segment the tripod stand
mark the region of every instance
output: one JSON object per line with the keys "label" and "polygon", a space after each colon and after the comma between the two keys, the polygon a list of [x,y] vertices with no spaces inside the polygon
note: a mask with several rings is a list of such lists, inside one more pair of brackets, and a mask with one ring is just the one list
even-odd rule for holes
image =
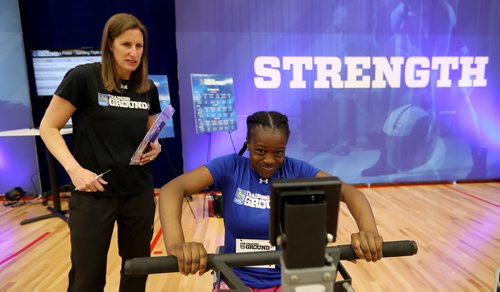
{"label": "tripod stand", "polygon": [[68,217],[65,215],[69,213],[69,210],[62,210],[61,207],[59,188],[58,183],[56,171],[55,159],[47,149],[47,158],[50,178],[51,186],[51,190],[53,202],[53,207],[48,206],[47,208],[50,212],[50,214],[38,216],[36,217],[23,220],[20,224],[23,225],[49,218],[59,217],[60,218],[67,222]]}

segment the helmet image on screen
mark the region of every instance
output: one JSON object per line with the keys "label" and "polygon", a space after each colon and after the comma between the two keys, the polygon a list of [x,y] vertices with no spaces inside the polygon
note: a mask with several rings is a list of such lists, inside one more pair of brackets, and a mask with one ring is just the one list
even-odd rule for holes
{"label": "helmet image on screen", "polygon": [[386,143],[388,157],[387,161],[390,166],[400,171],[407,171],[423,165],[431,158],[435,143],[434,135],[429,135],[429,129],[431,122],[431,117],[427,111],[415,105],[407,104],[396,109],[391,112],[385,122],[383,130],[388,137]]}

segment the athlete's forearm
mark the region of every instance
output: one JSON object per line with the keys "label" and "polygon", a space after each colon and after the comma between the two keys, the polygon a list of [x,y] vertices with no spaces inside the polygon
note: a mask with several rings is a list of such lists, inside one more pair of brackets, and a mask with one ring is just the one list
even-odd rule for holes
{"label": "athlete's forearm", "polygon": [[342,196],[349,210],[356,222],[360,231],[367,231],[378,232],[375,219],[370,205],[363,193],[354,187],[350,185],[346,184],[342,184]]}
{"label": "athlete's forearm", "polygon": [[175,185],[175,179],[168,183],[161,188],[159,196],[159,212],[165,246],[168,252],[174,247],[185,242],[181,221],[182,209],[182,200],[184,195]]}

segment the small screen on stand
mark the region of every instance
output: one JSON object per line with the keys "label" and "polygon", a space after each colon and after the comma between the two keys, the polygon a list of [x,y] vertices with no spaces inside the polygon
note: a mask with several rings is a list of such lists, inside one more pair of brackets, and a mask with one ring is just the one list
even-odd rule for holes
{"label": "small screen on stand", "polygon": [[272,245],[277,245],[277,237],[286,232],[283,228],[284,214],[284,206],[286,202],[297,205],[304,204],[313,204],[322,202],[326,202],[327,206],[327,228],[326,232],[330,233],[334,242],[336,238],[341,186],[341,181],[336,177],[315,177],[313,178],[281,179],[273,181],[271,187],[270,206],[271,204],[270,217],[270,240]]}
{"label": "small screen on stand", "polygon": [[33,50],[32,55],[35,83],[38,96],[52,96],[65,75],[69,70],[81,64],[97,62],[101,62],[101,54],[100,50],[94,49],[70,49],[66,50]]}

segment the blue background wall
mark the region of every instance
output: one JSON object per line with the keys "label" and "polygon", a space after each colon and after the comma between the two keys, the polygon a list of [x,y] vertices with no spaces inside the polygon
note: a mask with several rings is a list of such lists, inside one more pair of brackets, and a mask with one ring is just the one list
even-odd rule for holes
{"label": "blue background wall", "polygon": [[[500,78],[499,24],[497,17],[500,12],[500,1],[488,0],[474,1],[464,0],[294,0],[258,1],[236,0],[176,0],[177,38],[183,145],[185,169],[189,170],[205,162],[208,154],[213,157],[234,151],[228,132],[219,132],[208,135],[195,132],[190,74],[222,74],[233,76],[238,129],[231,134],[238,150],[246,138],[245,117],[258,110],[277,110],[289,115],[292,133],[287,150],[287,155],[303,159],[351,183],[379,183],[494,179],[500,177],[500,137],[499,92]],[[405,80],[410,74],[401,69],[401,86],[336,88],[314,88],[319,70],[313,62],[309,67],[294,66],[300,74],[283,65],[285,57],[335,57],[342,62],[351,57],[400,57],[406,60],[413,57],[431,58],[436,56],[472,57],[481,56],[490,58],[484,73],[488,83],[480,87],[458,86],[462,65],[449,73],[450,86],[440,87],[435,84],[443,71],[431,70],[429,84],[420,88],[405,85]],[[265,67],[282,81],[276,88],[263,88],[256,85],[256,77],[268,82],[272,77],[257,72],[255,64],[259,56],[273,56],[278,61]],[[374,78],[375,65],[361,70],[363,76]],[[343,63],[340,75],[343,81],[349,78],[347,66]],[[303,81],[304,88],[292,88],[291,81]]]}
{"label": "blue background wall", "polygon": [[[31,111],[30,94],[24,52],[23,37],[17,0],[2,0],[0,4],[0,131],[6,131],[33,127],[33,122]],[[16,186],[20,186],[25,190],[32,193],[40,191],[40,182],[38,170],[38,164],[34,137],[0,137],[0,193],[4,193]]]}

